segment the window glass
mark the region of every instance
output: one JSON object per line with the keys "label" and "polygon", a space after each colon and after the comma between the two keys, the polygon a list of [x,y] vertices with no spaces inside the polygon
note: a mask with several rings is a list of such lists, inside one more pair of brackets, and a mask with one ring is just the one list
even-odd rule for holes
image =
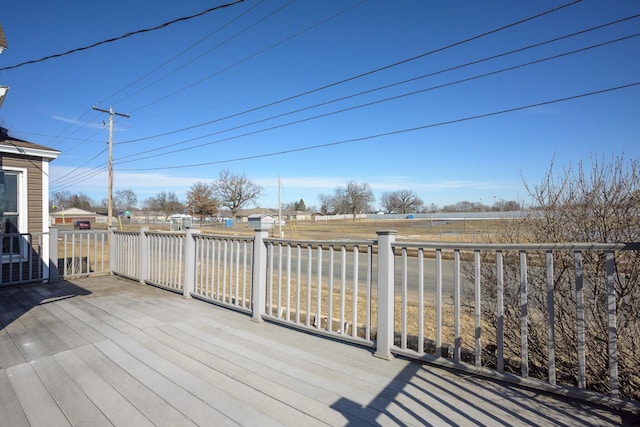
{"label": "window glass", "polygon": [[[18,172],[0,172],[0,234],[19,233],[18,190]],[[20,252],[18,236],[2,236],[2,254],[15,254]]]}

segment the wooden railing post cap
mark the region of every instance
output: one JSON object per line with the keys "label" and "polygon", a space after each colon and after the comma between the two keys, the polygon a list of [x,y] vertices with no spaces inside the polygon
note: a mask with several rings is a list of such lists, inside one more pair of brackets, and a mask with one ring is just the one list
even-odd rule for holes
{"label": "wooden railing post cap", "polygon": [[396,235],[399,233],[395,230],[379,230],[375,232],[377,233],[375,234],[380,235]]}

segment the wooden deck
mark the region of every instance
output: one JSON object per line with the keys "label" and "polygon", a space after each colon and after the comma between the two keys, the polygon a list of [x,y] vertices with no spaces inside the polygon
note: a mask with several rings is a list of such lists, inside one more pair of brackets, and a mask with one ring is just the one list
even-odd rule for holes
{"label": "wooden deck", "polygon": [[0,426],[58,426],[79,425],[156,426],[381,425],[476,425],[504,426],[525,425],[545,426],[620,425],[621,416],[614,411],[460,374],[397,358],[389,362],[373,357],[370,350],[306,334],[273,324],[252,322],[248,316],[165,291],[111,276],[102,276],[49,285],[0,289]]}

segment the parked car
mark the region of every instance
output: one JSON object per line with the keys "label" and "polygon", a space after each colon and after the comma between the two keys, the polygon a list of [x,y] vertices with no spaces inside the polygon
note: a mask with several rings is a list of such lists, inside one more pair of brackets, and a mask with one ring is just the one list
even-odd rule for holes
{"label": "parked car", "polygon": [[91,225],[90,221],[75,221],[74,225],[74,229],[91,229]]}

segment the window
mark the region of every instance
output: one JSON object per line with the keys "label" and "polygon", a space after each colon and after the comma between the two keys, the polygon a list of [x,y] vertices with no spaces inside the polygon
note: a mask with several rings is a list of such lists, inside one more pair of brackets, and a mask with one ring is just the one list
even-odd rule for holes
{"label": "window", "polygon": [[20,254],[19,236],[14,234],[20,232],[19,195],[20,172],[2,170],[0,173],[0,234],[2,234],[2,255],[13,254]]}

